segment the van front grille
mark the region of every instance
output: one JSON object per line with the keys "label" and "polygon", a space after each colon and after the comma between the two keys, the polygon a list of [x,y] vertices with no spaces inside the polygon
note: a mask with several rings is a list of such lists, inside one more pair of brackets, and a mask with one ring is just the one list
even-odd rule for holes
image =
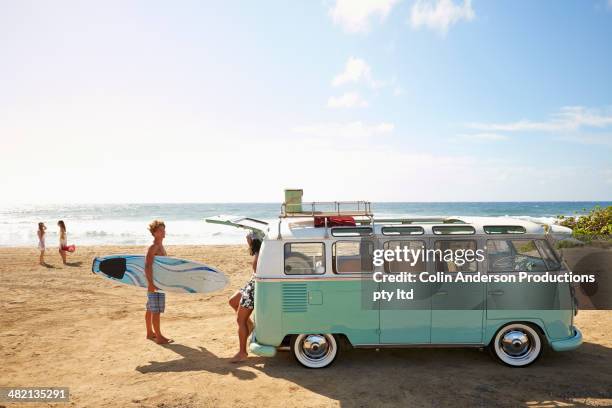
{"label": "van front grille", "polygon": [[282,304],[283,312],[291,313],[300,312],[307,312],[307,283],[282,283]]}

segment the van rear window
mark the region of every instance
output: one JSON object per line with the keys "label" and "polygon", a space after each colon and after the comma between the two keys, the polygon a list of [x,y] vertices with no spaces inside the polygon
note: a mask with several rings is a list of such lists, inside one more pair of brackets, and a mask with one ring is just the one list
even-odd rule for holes
{"label": "van rear window", "polygon": [[284,272],[288,275],[302,275],[325,274],[325,251],[323,243],[308,242],[304,243],[286,243],[284,246]]}

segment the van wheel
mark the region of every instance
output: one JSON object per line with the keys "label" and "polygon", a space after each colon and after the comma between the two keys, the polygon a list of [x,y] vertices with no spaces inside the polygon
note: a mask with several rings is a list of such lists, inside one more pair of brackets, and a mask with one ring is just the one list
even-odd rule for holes
{"label": "van wheel", "polygon": [[308,368],[323,368],[328,366],[334,361],[338,354],[338,343],[333,334],[300,334],[292,336],[291,345],[291,350],[294,356],[299,363]]}
{"label": "van wheel", "polygon": [[537,329],[530,325],[521,323],[512,323],[504,326],[498,331],[489,348],[493,355],[503,364],[513,367],[524,367],[529,365],[536,361],[542,353],[543,349],[543,341],[541,336]]}

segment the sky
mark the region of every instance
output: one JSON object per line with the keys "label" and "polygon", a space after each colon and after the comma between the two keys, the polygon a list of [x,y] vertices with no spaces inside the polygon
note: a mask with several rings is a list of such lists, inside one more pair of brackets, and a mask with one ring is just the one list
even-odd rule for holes
{"label": "sky", "polygon": [[2,203],[243,202],[280,202],[285,188],[304,188],[306,200],[436,201],[576,201],[612,200],[612,0],[531,1],[437,0],[212,1],[0,1],[0,123]]}

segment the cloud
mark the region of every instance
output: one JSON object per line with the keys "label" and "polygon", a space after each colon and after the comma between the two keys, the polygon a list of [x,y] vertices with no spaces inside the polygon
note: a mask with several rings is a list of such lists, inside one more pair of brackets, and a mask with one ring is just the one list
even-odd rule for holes
{"label": "cloud", "polygon": [[379,88],[385,85],[384,81],[374,79],[371,73],[371,68],[364,59],[353,57],[349,57],[345,65],[344,71],[338,74],[333,78],[332,83],[333,86],[339,86],[351,83],[364,83],[373,88]]}
{"label": "cloud", "polygon": [[338,138],[355,140],[362,139],[367,139],[376,136],[387,134],[393,132],[395,128],[393,124],[385,122],[374,124],[365,124],[359,120],[354,122],[342,123],[332,122],[320,123],[296,127],[292,130],[296,133],[316,139],[319,138],[330,139],[334,139]]}
{"label": "cloud", "polygon": [[335,4],[329,9],[329,13],[334,23],[340,25],[347,33],[359,33],[368,32],[370,28],[370,21],[374,16],[378,17],[380,21],[384,21],[392,8],[399,0],[336,0]]}
{"label": "cloud", "polygon": [[606,110],[590,109],[580,106],[571,106],[569,107],[564,107],[558,112],[552,115],[548,120],[542,121],[532,121],[523,119],[518,121],[505,123],[474,123],[468,124],[468,127],[475,129],[492,132],[503,131],[507,132],[528,131],[553,132],[561,132],[576,131],[584,127],[599,128],[604,128],[612,125],[612,110]]}
{"label": "cloud", "polygon": [[332,96],[328,99],[327,106],[330,108],[346,108],[365,107],[369,106],[366,100],[364,100],[358,92],[347,92],[340,96]]}
{"label": "cloud", "polygon": [[585,145],[598,145],[603,146],[612,147],[612,135],[608,134],[577,134],[573,135],[563,135],[558,137],[558,140],[569,142],[577,143]]}
{"label": "cloud", "polygon": [[456,137],[460,140],[475,141],[486,142],[503,141],[508,140],[508,136],[496,133],[474,133],[472,134],[461,134]]}
{"label": "cloud", "polygon": [[462,5],[453,3],[453,0],[418,0],[412,5],[410,16],[410,24],[415,29],[419,29],[423,27],[436,31],[441,35],[445,35],[451,26],[463,20],[470,21],[475,18],[475,13],[471,5],[471,0],[464,0]]}

